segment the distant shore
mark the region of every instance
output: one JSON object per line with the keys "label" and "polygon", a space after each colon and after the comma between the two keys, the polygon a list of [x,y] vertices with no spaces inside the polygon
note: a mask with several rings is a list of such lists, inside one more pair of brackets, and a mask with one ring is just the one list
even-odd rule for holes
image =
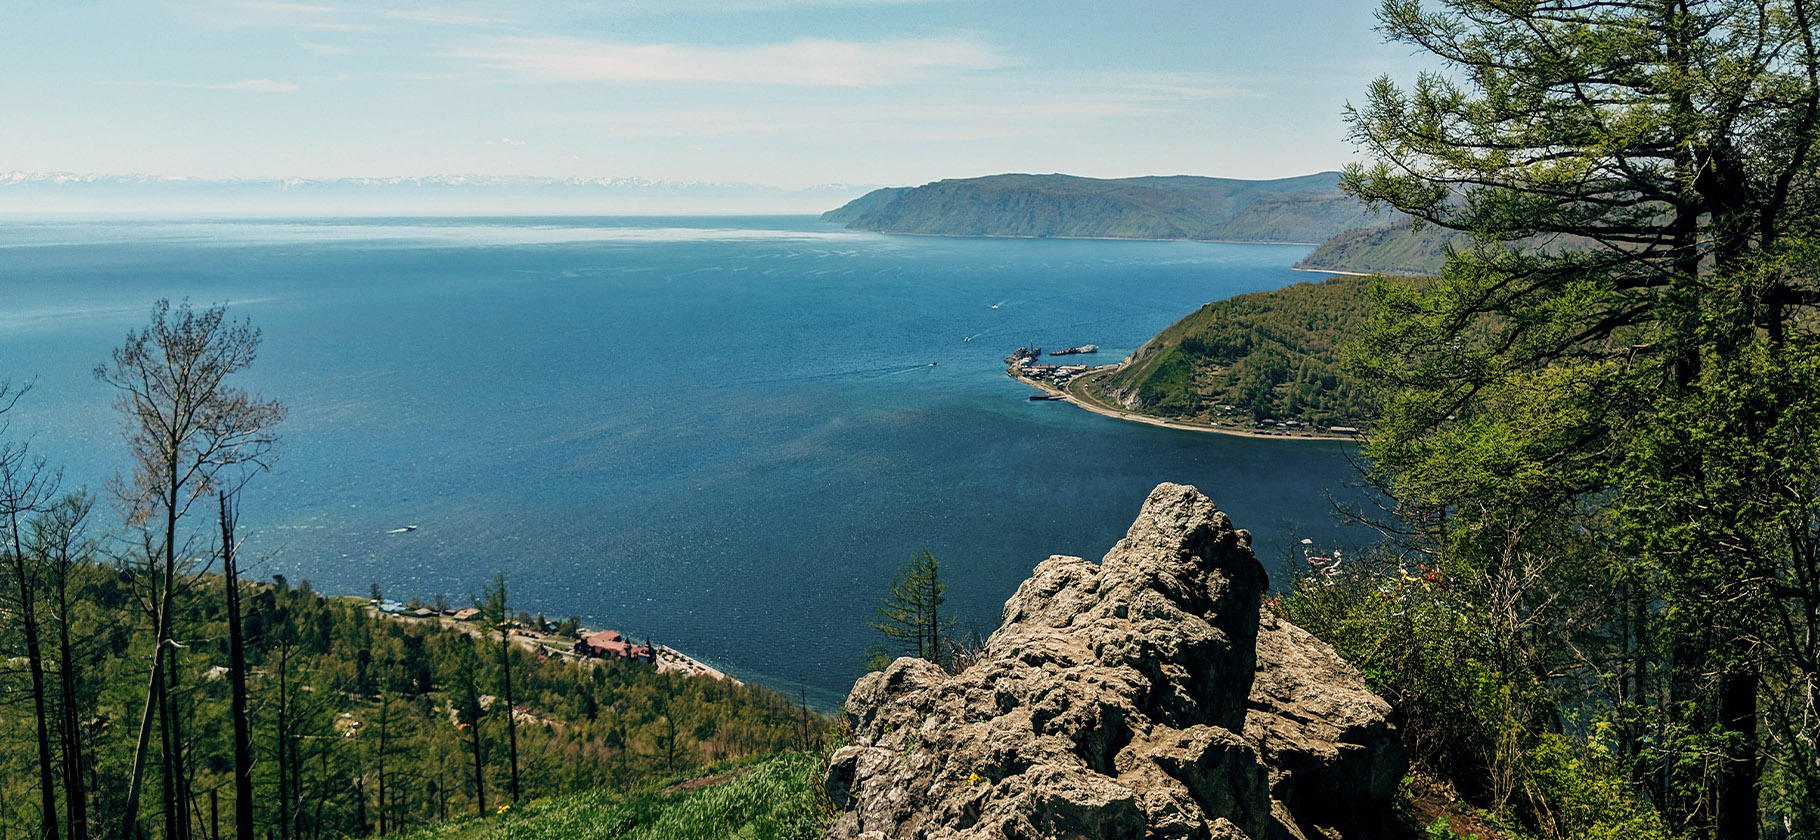
{"label": "distant shore", "polygon": [[1353,434],[1340,435],[1311,432],[1265,431],[1165,419],[1136,413],[1123,408],[1106,405],[1092,399],[1086,390],[1087,384],[1105,377],[1118,368],[1117,364],[1097,367],[1076,378],[1065,389],[1018,374],[1015,368],[1007,368],[1007,375],[1027,385],[1057,397],[1087,411],[1116,419],[1171,429],[1265,439],[1286,440],[1358,441],[1361,436]]}
{"label": "distant shore", "polygon": [[[1026,235],[979,233],[940,233],[879,230],[848,225],[844,229],[895,236],[1024,240],[1055,240],[1133,242],[1177,242],[1211,244],[1268,245],[1318,247],[1322,242],[1309,242],[1203,239],[1179,237],[1158,238],[1144,237],[1064,235]],[[833,225],[840,222],[828,222]]]}

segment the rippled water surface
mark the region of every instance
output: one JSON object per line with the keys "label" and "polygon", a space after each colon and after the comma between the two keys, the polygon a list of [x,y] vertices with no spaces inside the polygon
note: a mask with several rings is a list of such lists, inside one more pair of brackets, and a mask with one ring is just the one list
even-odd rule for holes
{"label": "rippled water surface", "polygon": [[809,218],[569,218],[0,224],[0,376],[36,381],[11,426],[66,469],[66,483],[97,488],[128,461],[110,391],[90,374],[160,296],[226,303],[264,330],[262,355],[244,383],[290,405],[281,461],[251,485],[242,510],[258,574],[308,578],[322,591],[468,598],[496,568],[507,571],[518,607],[648,636],[779,688],[804,683],[823,705],[844,693],[873,634],[862,624],[900,564],[925,547],[945,563],[951,608],[964,627],[991,630],[1000,606],[1036,562],[1053,553],[1098,557],[1121,536],[1148,490],[1161,480],[1197,484],[1255,536],[1260,555],[1279,577],[1300,537],[1346,546],[1370,537],[1335,525],[1331,498],[1356,499],[1345,444],[1237,438],[1160,429],[1025,399],[1029,390],[1004,376],[1000,359],[1022,343],[1101,345],[1097,363],[1112,362],[1200,303],[1308,279],[1287,269],[1305,246],[893,237],[847,231]]}

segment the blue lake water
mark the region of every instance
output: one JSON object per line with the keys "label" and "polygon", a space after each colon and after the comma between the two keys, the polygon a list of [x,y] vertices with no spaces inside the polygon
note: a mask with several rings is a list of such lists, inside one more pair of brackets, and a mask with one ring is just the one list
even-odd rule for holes
{"label": "blue lake water", "polygon": [[[1161,480],[1196,484],[1253,534],[1260,557],[1281,578],[1300,538],[1352,547],[1371,535],[1335,524],[1332,502],[1359,500],[1347,444],[1252,439],[1161,429],[1025,399],[1031,391],[1003,375],[1002,357],[1020,344],[1100,344],[1096,364],[1114,361],[1201,303],[1309,279],[1288,269],[1306,246],[895,237],[846,231],[806,217],[461,219],[0,224],[0,377],[36,381],[10,426],[65,469],[67,485],[97,488],[129,463],[111,391],[90,374],[160,297],[225,303],[264,330],[262,354],[242,384],[290,406],[281,460],[247,489],[242,513],[257,574],[310,579],[321,592],[365,593],[375,581],[392,597],[445,595],[462,603],[497,569],[507,571],[517,607],[650,637],[786,691],[801,683],[825,706],[845,693],[874,634],[862,624],[901,564],[924,547],[943,561],[953,615],[984,634],[1029,568],[1052,553],[1098,557],[1120,538],[1147,492]],[[214,524],[202,513],[191,526],[202,536]]]}

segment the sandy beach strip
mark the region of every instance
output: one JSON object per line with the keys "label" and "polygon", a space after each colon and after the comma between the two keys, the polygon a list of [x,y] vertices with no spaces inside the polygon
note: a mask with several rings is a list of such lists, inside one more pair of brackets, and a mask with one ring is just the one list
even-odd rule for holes
{"label": "sandy beach strip", "polygon": [[1171,429],[1265,439],[1286,440],[1358,441],[1361,436],[1349,434],[1343,435],[1309,433],[1267,432],[1163,419],[1101,404],[1075,391],[1083,388],[1088,380],[1106,376],[1117,368],[1116,364],[1092,369],[1071,382],[1068,389],[1060,389],[1051,384],[1020,375],[1014,368],[1007,368],[1007,375],[1034,388],[1056,396],[1082,409],[1111,418]]}

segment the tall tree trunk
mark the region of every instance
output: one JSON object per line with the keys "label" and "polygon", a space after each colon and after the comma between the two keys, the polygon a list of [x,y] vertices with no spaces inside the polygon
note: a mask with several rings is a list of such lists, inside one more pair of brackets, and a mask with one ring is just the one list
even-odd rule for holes
{"label": "tall tree trunk", "polygon": [[470,728],[470,735],[474,761],[474,781],[477,806],[477,814],[485,815],[485,791],[483,771],[484,765],[480,735],[479,721],[477,718]]}
{"label": "tall tree trunk", "polygon": [[385,773],[389,731],[389,699],[382,694],[381,701],[379,723],[379,742],[377,768],[378,800],[378,831],[381,836],[387,835],[386,778]]}
{"label": "tall tree trunk", "polygon": [[33,577],[22,544],[17,511],[10,513],[8,525],[12,551],[11,562],[17,588],[17,604],[20,614],[33,699],[39,768],[42,816],[40,836],[49,840],[56,840],[60,835],[54,767],[51,750],[41,643],[37,623]]}
{"label": "tall tree trunk", "polygon": [[171,751],[168,759],[175,788],[172,795],[176,810],[175,821],[177,833],[172,840],[190,840],[193,833],[190,785],[186,745],[182,724],[184,713],[181,704],[182,696],[180,671],[176,659],[176,646],[172,645],[165,648],[168,659],[166,670],[168,684],[165,694],[171,742]]}
{"label": "tall tree trunk", "polygon": [[[162,702],[159,709],[161,748],[160,763],[162,775],[161,793],[165,831],[163,840],[180,840],[177,800],[177,786],[173,757],[175,748],[171,730],[172,722],[168,702]],[[160,693],[162,699],[169,690],[168,681]]]}
{"label": "tall tree trunk", "polygon": [[510,626],[502,626],[501,664],[504,677],[504,701],[508,738],[508,748],[510,792],[513,803],[518,803],[520,796],[520,784],[514,701],[512,687],[511,651]]}
{"label": "tall tree trunk", "polygon": [[[143,789],[143,777],[154,717],[163,708],[162,695],[164,657],[160,655],[169,631],[174,606],[176,505],[179,487],[173,482],[168,487],[163,501],[165,505],[165,530],[162,554],[162,591],[158,593],[158,603],[154,623],[154,641],[151,672],[148,681],[148,694],[138,733],[125,804],[122,812],[120,836],[134,836]],[[167,459],[168,474],[176,475],[177,464],[174,455]]]}
{"label": "tall tree trunk", "polygon": [[280,642],[279,676],[279,700],[276,725],[276,747],[278,779],[278,813],[277,818],[280,840],[290,840],[290,819],[291,815],[288,746],[290,739],[288,731],[289,697],[287,690],[289,642]]}
{"label": "tall tree trunk", "polygon": [[1719,777],[1715,816],[1716,836],[1722,840],[1756,840],[1759,836],[1759,800],[1758,783],[1760,774],[1757,727],[1759,681],[1754,668],[1736,664],[1719,676],[1718,721],[1729,736]]}
{"label": "tall tree trunk", "polygon": [[65,805],[70,840],[88,840],[87,798],[84,775],[83,741],[75,681],[74,655],[70,638],[70,604],[68,595],[69,557],[59,558],[59,573],[56,584],[56,597],[58,613],[58,663],[61,703],[60,727],[62,732]]}
{"label": "tall tree trunk", "polygon": [[227,611],[229,652],[230,706],[233,725],[233,763],[236,840],[255,840],[250,721],[247,714],[246,667],[234,535],[237,516],[230,503],[228,492],[219,492],[225,598]]}

